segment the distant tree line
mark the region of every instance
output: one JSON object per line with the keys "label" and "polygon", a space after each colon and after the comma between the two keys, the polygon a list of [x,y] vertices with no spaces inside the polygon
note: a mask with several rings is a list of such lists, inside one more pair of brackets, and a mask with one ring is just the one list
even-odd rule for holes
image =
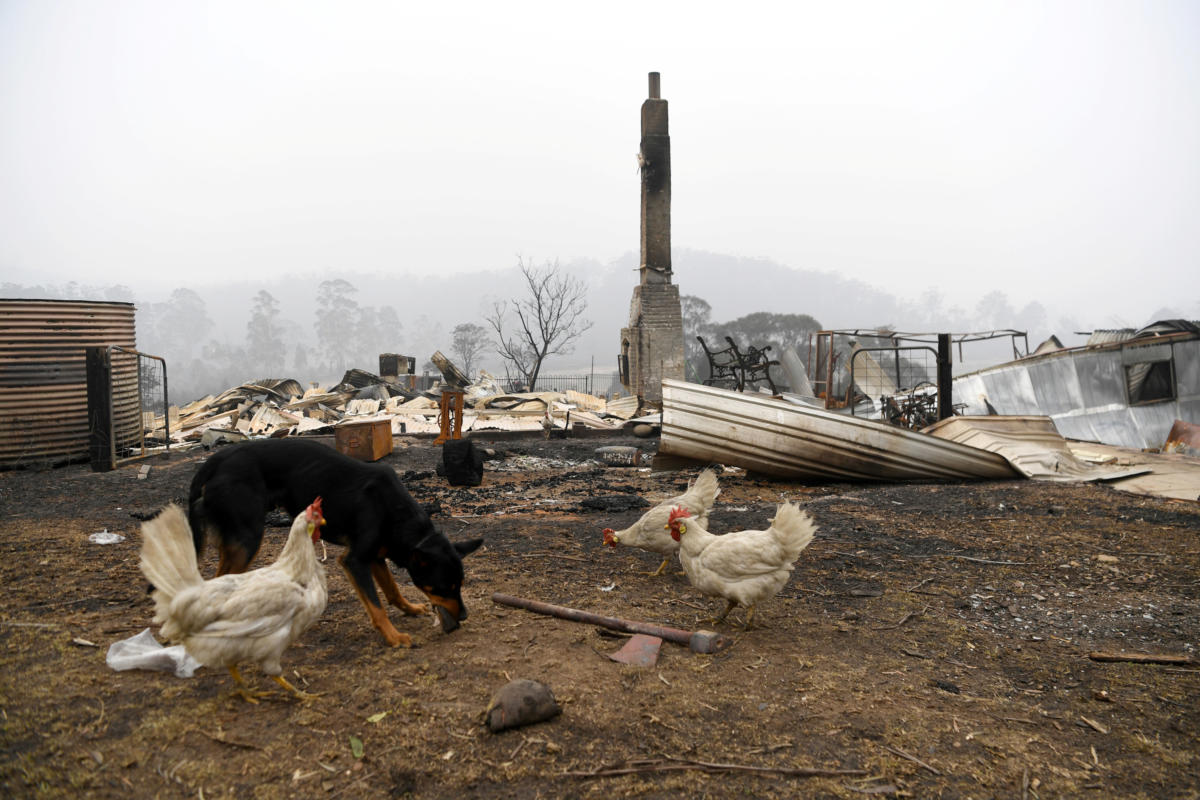
{"label": "distant tree line", "polygon": [[[307,322],[287,313],[269,290],[259,290],[254,296],[242,337],[231,335],[231,331],[216,331],[204,299],[193,289],[176,288],[164,302],[137,304],[137,349],[167,360],[171,401],[183,403],[255,380],[287,378],[328,383],[339,380],[350,367],[376,371],[381,353],[419,354],[424,371],[437,370],[428,359],[437,349],[450,352],[461,370],[474,377],[486,354],[497,354],[504,365],[506,384],[535,388],[542,365],[549,356],[569,353],[580,334],[592,325],[581,316],[586,309],[586,285],[563,271],[556,260],[537,267],[519,260],[523,293],[494,305],[492,313],[483,319],[491,329],[471,321],[456,325],[447,340],[442,324],[423,314],[410,315],[407,331],[393,305],[369,305],[358,302],[356,287],[342,278],[323,281],[317,286],[314,318]],[[133,292],[124,286],[100,287],[71,283],[57,287],[29,287],[0,283],[0,296],[122,302],[134,302]]]}
{"label": "distant tree line", "polygon": [[403,351],[403,326],[395,309],[391,305],[373,306],[358,303],[354,286],[342,278],[321,282],[317,288],[315,314],[309,325],[287,315],[271,292],[262,289],[255,294],[242,339],[212,337],[213,327],[204,301],[193,289],[175,289],[166,302],[143,305],[139,310],[139,337],[142,349],[167,358],[173,397],[191,399],[252,380],[293,377],[299,380],[337,380],[351,367],[375,370],[380,353]]}
{"label": "distant tree line", "polygon": [[[519,257],[514,276],[492,281],[479,299],[485,304],[470,321],[442,326],[447,313],[415,298],[402,299],[403,282],[395,282],[398,306],[388,302],[392,285],[365,277],[373,303],[364,302],[355,284],[343,279],[320,280],[302,314],[293,309],[304,301],[304,290],[276,289],[277,294],[288,292],[285,304],[265,288],[253,295],[243,323],[236,318],[246,299],[239,293],[227,308],[217,308],[218,327],[199,293],[179,287],[162,302],[137,302],[138,349],[167,359],[172,399],[181,403],[256,379],[288,377],[302,381],[336,382],[349,367],[377,370],[379,353],[400,353],[418,357],[419,368],[434,371],[428,359],[437,349],[447,354],[468,374],[493,368],[506,385],[536,387],[548,357],[569,355],[582,342],[597,355],[604,352],[605,340],[586,336],[593,324],[585,318],[589,294],[606,308],[603,328],[625,322],[613,309],[629,296],[624,267],[618,264],[607,281],[587,283],[554,260],[538,266]],[[1004,328],[1030,331],[1029,347],[1036,347],[1048,326],[1046,309],[1037,301],[1015,308],[1003,292],[993,291],[982,296],[970,311],[948,304],[939,289],[932,289],[904,303],[862,285],[818,274],[708,254],[689,252],[689,284],[699,284],[706,293],[727,281],[730,268],[762,270],[780,290],[773,297],[757,299],[777,306],[788,297],[801,296],[835,320],[855,319],[854,328],[874,325],[877,329],[960,333]],[[682,297],[687,379],[698,381],[708,377],[708,363],[695,336],[702,335],[714,350],[724,348],[726,334],[742,345],[770,346],[776,360],[790,347],[807,363],[810,337],[824,326],[809,314],[754,312],[726,321],[714,321],[711,304],[697,294]],[[126,285],[71,284],[36,286],[0,283],[1,297],[135,302],[134,292]],[[992,352],[980,356],[991,364],[1012,356],[998,339]],[[1085,329],[1069,317],[1057,323],[1065,332]],[[1154,319],[1182,315],[1165,308]],[[204,294],[214,304],[222,289]],[[753,299],[740,302],[738,308],[754,308]],[[730,298],[722,295],[721,306],[729,308]]]}

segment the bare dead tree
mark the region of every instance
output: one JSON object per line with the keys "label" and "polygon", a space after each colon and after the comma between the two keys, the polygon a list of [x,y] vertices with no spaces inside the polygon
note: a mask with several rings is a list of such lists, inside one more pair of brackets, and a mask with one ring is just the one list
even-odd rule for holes
{"label": "bare dead tree", "polygon": [[582,318],[586,305],[586,284],[563,272],[557,260],[549,262],[538,268],[518,258],[518,266],[525,280],[527,292],[526,297],[494,303],[492,314],[486,319],[497,335],[497,352],[527,386],[530,391],[534,389],[544,360],[551,355],[570,353],[576,340],[591,327],[592,323]]}

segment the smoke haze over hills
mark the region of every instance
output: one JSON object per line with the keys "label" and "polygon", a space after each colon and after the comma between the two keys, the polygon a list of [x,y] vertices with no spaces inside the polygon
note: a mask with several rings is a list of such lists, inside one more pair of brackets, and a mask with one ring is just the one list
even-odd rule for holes
{"label": "smoke haze over hills", "polygon": [[[211,285],[191,289],[211,325],[206,329],[194,320],[172,317],[171,289],[141,296],[126,288],[0,285],[0,294],[10,297],[48,297],[87,293],[82,299],[135,301],[137,308],[138,347],[143,351],[167,357],[173,396],[179,403],[261,377],[291,377],[301,381],[336,381],[342,373],[321,369],[315,350],[319,284],[339,277],[355,289],[350,296],[360,307],[391,308],[398,323],[378,333],[373,350],[416,356],[419,369],[437,349],[451,356],[451,330],[460,323],[482,323],[496,301],[518,297],[523,289],[515,261],[512,268],[442,276],[388,275],[344,272],[321,275],[290,275],[272,280]],[[1053,333],[1067,345],[1082,343],[1076,332],[1094,328],[1137,327],[1159,318],[1200,318],[1198,305],[1137,311],[1118,319],[1089,319],[1078,309],[1048,309],[1021,286],[982,295],[971,308],[953,307],[934,289],[916,298],[898,298],[852,277],[792,268],[769,261],[683,249],[674,253],[674,279],[682,294],[701,298],[711,305],[713,322],[725,322],[756,312],[811,315],[826,328],[888,328],[892,330],[959,333],[997,329],[1026,330],[1031,348]],[[563,269],[588,282],[587,316],[593,323],[570,354],[548,358],[545,373],[609,373],[615,369],[620,329],[628,323],[630,295],[637,280],[637,256],[629,253],[608,262],[580,260],[562,264]],[[259,354],[247,349],[249,324],[256,295],[265,290],[275,299],[288,350],[283,375],[270,375]],[[501,376],[504,372],[493,350],[484,351],[479,366]],[[350,366],[377,372],[377,353],[361,353]],[[995,361],[1006,358],[1004,346],[992,352]]]}

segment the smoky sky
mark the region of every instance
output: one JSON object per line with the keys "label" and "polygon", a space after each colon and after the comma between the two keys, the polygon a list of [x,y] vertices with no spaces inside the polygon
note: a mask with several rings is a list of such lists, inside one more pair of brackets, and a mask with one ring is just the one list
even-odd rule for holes
{"label": "smoky sky", "polygon": [[659,71],[670,108],[673,241],[678,246],[858,277],[881,289],[914,298],[932,286],[962,304],[998,288],[1019,304],[1074,305],[1135,318],[1172,303],[1200,316],[1200,47],[1200,6],[1190,2],[776,3],[516,3],[39,1],[0,1],[0,275],[12,281],[83,280],[169,286],[343,270],[422,275],[511,268],[519,253],[534,259],[614,259],[637,248],[639,109],[647,94],[647,72]]}

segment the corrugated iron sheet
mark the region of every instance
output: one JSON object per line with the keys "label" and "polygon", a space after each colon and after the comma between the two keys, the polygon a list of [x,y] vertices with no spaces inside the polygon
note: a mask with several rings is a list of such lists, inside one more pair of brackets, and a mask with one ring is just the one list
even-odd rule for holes
{"label": "corrugated iron sheet", "polygon": [[[966,415],[989,415],[988,403],[1002,415],[1048,415],[1064,438],[1138,449],[1161,449],[1175,420],[1200,422],[1200,336],[1189,331],[1092,347],[1063,350],[1026,358],[956,377],[953,383],[954,402],[964,404]],[[1130,406],[1127,386],[1126,365],[1169,359],[1173,365],[1175,398]]]}
{"label": "corrugated iron sheet", "polygon": [[766,395],[748,394],[680,381],[663,380],[663,420],[659,453],[740,466],[751,471],[782,477],[830,480],[1008,479],[1019,475],[1001,455],[894,426],[789,402]]}
{"label": "corrugated iron sheet", "polygon": [[1145,473],[1150,470],[1144,467],[1100,466],[1079,459],[1071,451],[1067,442],[1056,429],[1052,420],[1046,416],[952,416],[924,429],[927,434],[997,453],[1003,456],[1021,473],[1030,478],[1061,481],[1108,481]]}
{"label": "corrugated iron sheet", "polygon": [[[131,303],[0,299],[0,466],[11,467],[27,463],[52,462],[87,458],[88,452],[86,346],[118,346],[135,349],[135,309]],[[118,450],[140,442],[141,427],[137,356],[115,352],[112,357],[114,424]]]}
{"label": "corrugated iron sheet", "polygon": [[1119,343],[1133,338],[1136,332],[1134,329],[1128,328],[1123,329],[1097,329],[1092,331],[1085,345],[1088,347]]}
{"label": "corrugated iron sheet", "polygon": [[1117,463],[1125,466],[1150,468],[1148,473],[1114,481],[1111,485],[1120,490],[1142,495],[1164,497],[1195,502],[1200,500],[1200,459],[1174,454],[1147,453],[1102,444],[1069,442],[1072,452],[1082,460],[1093,460],[1099,463]]}

